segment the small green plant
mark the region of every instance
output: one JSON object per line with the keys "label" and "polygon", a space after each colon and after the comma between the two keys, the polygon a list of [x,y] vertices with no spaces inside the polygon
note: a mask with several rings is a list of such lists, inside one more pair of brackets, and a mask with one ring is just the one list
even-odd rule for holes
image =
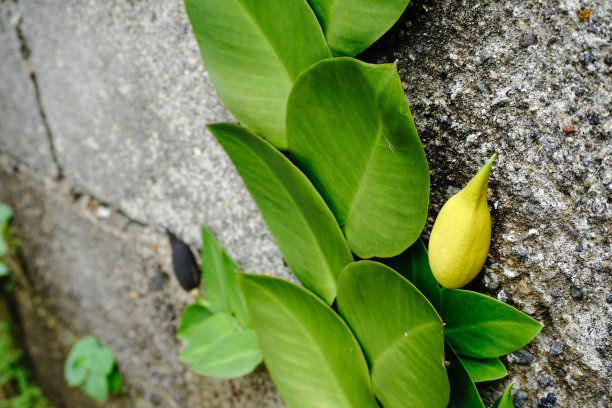
{"label": "small green plant", "polygon": [[[248,374],[262,362],[262,354],[248,314],[245,301],[236,281],[236,274],[238,268],[232,259],[222,250],[212,232],[202,226],[202,275],[206,291],[206,297],[199,295],[193,304],[187,307],[183,312],[177,332],[177,337],[188,343],[179,356],[179,360],[192,365],[192,369],[199,374],[220,378],[234,378]],[[187,245],[177,239],[173,234],[169,234],[171,240],[175,273],[180,280],[184,274],[183,271],[197,268],[196,262]],[[199,287],[200,279],[190,279],[199,284],[194,287]]]}
{"label": "small green plant", "polygon": [[29,379],[28,371],[24,367],[22,361],[23,352],[14,347],[14,343],[11,334],[9,324],[0,321],[0,408],[50,408],[51,406],[42,393],[39,387],[33,384]]}
{"label": "small green plant", "polygon": [[81,386],[84,393],[93,399],[102,402],[108,397],[109,391],[116,395],[120,392],[122,384],[122,379],[116,365],[114,354],[110,348],[101,346],[96,338],[92,336],[86,336],[73,345],[65,362],[64,371],[65,378],[69,386],[73,387],[77,386]]}
{"label": "small green plant", "polygon": [[[204,247],[214,242],[215,251],[201,251],[207,300],[201,298],[184,313],[178,335],[190,341],[181,358],[197,367],[200,361],[224,363],[215,350],[228,333],[254,331],[267,367],[286,404],[293,408],[326,407],[443,408],[485,408],[474,383],[502,378],[508,374],[499,357],[526,345],[543,327],[528,315],[490,297],[458,288],[468,283],[480,270],[490,242],[485,176],[480,175],[477,226],[469,222],[470,210],[451,206],[451,217],[440,221],[436,233],[457,238],[456,242],[433,241],[431,262],[437,276],[452,277],[438,284],[430,267],[430,258],[420,236],[427,218],[430,184],[427,161],[394,64],[368,64],[351,57],[367,48],[395,22],[409,2],[405,0],[271,0],[265,3],[248,0],[186,0],[186,7],[205,64],[219,96],[241,124],[219,123],[207,126],[233,162],[258,207],[285,260],[303,287],[272,277],[239,273],[216,243],[204,234]],[[511,408],[511,385],[494,407]],[[467,226],[453,235],[456,219]],[[203,328],[196,333],[191,321],[199,321]],[[233,346],[231,356],[240,355],[240,349]],[[205,263],[215,264],[215,269],[204,268]]]}
{"label": "small green plant", "polygon": [[8,267],[3,259],[7,252],[8,252],[9,246],[12,242],[12,230],[9,224],[11,218],[13,214],[11,207],[4,203],[0,203],[0,277],[8,275],[9,271]]}

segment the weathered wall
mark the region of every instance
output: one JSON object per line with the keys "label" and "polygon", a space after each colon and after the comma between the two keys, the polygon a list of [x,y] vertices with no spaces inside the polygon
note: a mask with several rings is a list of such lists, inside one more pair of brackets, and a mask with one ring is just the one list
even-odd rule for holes
{"label": "weathered wall", "polygon": [[[196,247],[200,222],[210,226],[233,257],[247,271],[289,276],[275,245],[231,163],[203,125],[231,118],[216,96],[205,71],[181,0],[108,2],[97,1],[7,0],[0,2],[0,196],[15,207],[28,278],[48,316],[37,325],[24,325],[39,376],[57,401],[74,402],[72,393],[59,389],[62,357],[76,337],[91,333],[116,350],[126,381],[125,394],[112,403],[117,406],[208,407],[274,407],[283,405],[264,370],[232,382],[207,379],[194,375],[175,359],[180,346],[174,336],[177,318],[188,299],[172,278],[163,228],[170,228]],[[610,133],[612,126],[612,85],[611,72],[612,4],[608,1],[413,0],[401,21],[363,57],[375,62],[396,60],[428,158],[432,175],[431,222],[443,202],[467,181],[492,152],[499,153],[491,178],[490,201],[494,223],[492,250],[477,288],[524,310],[547,325],[541,334],[523,353],[509,359],[508,367],[524,407],[607,407],[610,403],[611,272],[608,198],[612,184]],[[55,333],[57,353],[44,353],[48,333]],[[593,9],[590,19],[581,20],[577,14],[586,7]],[[484,387],[494,395],[500,383]],[[573,125],[575,133],[563,132],[563,125]]]}

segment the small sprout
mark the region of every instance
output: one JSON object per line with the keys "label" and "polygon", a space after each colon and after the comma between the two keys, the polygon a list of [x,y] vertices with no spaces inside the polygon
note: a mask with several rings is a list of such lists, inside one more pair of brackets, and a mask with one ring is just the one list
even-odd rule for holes
{"label": "small sprout", "polygon": [[201,275],[197,262],[193,253],[187,244],[179,239],[178,237],[168,230],[167,233],[170,241],[172,252],[172,259],[175,275],[179,283],[186,291],[190,291],[200,285]]}

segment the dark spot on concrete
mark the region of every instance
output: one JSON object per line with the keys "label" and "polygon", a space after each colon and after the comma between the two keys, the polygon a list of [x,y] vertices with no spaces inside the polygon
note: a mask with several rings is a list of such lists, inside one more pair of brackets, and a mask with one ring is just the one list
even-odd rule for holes
{"label": "dark spot on concrete", "polygon": [[515,407],[519,408],[523,406],[524,406],[528,399],[528,395],[525,391],[519,390],[514,394],[513,399],[513,400]]}
{"label": "dark spot on concrete", "polygon": [[520,365],[531,365],[534,359],[534,355],[525,349],[524,348],[516,351],[507,355],[507,358],[510,363]]}
{"label": "dark spot on concrete", "polygon": [[553,298],[558,299],[562,298],[563,297],[563,293],[561,290],[557,289],[552,289],[550,293]]}
{"label": "dark spot on concrete", "polygon": [[594,115],[589,117],[589,122],[592,126],[596,126],[600,124],[600,119],[598,118],[599,117]]}
{"label": "dark spot on concrete", "polygon": [[578,300],[582,300],[584,295],[583,295],[583,290],[575,286],[571,286],[570,289],[570,294],[574,299]]}
{"label": "dark spot on concrete", "polygon": [[554,385],[554,381],[551,375],[541,374],[537,376],[537,382],[540,387],[544,389],[548,388]]}
{"label": "dark spot on concrete", "polygon": [[524,262],[528,260],[528,253],[526,249],[522,247],[518,246],[520,247],[514,247],[512,251],[514,255],[517,259],[520,262]]}
{"label": "dark spot on concrete", "polygon": [[564,349],[564,345],[563,342],[559,341],[554,341],[551,343],[550,350],[550,354],[554,356],[558,356],[562,354]]}
{"label": "dark spot on concrete", "polygon": [[530,33],[523,33],[519,39],[519,46],[523,48],[526,48],[532,45],[538,44],[537,43],[537,38],[534,34]]}
{"label": "dark spot on concrete", "polygon": [[556,405],[557,399],[555,394],[553,393],[548,393],[545,397],[541,398],[538,403],[538,408],[552,408]]}
{"label": "dark spot on concrete", "polygon": [[574,96],[582,97],[586,92],[586,90],[582,88],[577,88],[574,93],[576,95]]}

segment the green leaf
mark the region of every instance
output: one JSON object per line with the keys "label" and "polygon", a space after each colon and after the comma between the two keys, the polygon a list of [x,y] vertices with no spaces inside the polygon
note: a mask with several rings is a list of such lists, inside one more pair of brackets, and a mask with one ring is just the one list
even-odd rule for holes
{"label": "green leaf", "polygon": [[13,214],[11,207],[6,204],[2,203],[0,203],[0,224],[4,224],[9,222],[8,221],[12,218]]}
{"label": "green leaf", "polygon": [[317,61],[331,56],[322,31],[313,12],[305,0],[270,0],[263,2],[259,0],[185,0],[186,8],[208,72],[219,97],[239,121],[252,131],[266,138],[278,148],[286,148],[285,117],[287,98],[296,77],[305,69]]}
{"label": "green leaf", "polygon": [[201,255],[203,279],[207,297],[211,307],[216,312],[225,312],[234,314],[243,328],[250,327],[250,322],[244,299],[237,285],[236,278],[236,274],[238,268],[231,258],[223,251],[213,233],[203,225],[202,228],[202,244]]}
{"label": "green leaf", "polygon": [[395,257],[383,259],[382,262],[386,264],[411,282],[431,303],[435,307],[437,311],[440,311],[441,298],[441,290],[430,269],[428,256],[426,248],[420,237],[414,244],[401,254]]}
{"label": "green leaf", "polygon": [[179,360],[188,363],[190,363],[198,357],[205,353],[216,343],[222,340],[229,335],[238,331],[238,325],[235,319],[230,314],[224,313],[218,313],[197,324],[192,325],[182,332],[182,337],[189,343],[179,355]]}
{"label": "green leaf", "polygon": [[307,0],[315,12],[324,31],[328,43],[335,56],[354,56],[367,48],[385,33],[399,18],[408,4],[410,0]]}
{"label": "green leaf", "polygon": [[287,111],[287,131],[290,151],[326,201],[342,227],[350,248],[361,258],[388,257],[400,254],[419,237],[427,217],[429,190],[429,174],[426,158],[407,104],[398,74],[392,64],[378,65],[368,64],[349,58],[337,58],[319,62],[299,76],[290,94]]}
{"label": "green leaf", "polygon": [[113,394],[119,394],[121,390],[122,386],[122,377],[121,375],[116,368],[108,374],[107,378],[108,386],[110,390]]}
{"label": "green leaf", "polygon": [[88,366],[86,362],[92,352],[93,353],[100,348],[98,341],[94,336],[86,336],[73,345],[64,364],[64,375],[68,385],[72,387],[82,384],[86,379],[88,372]]}
{"label": "green leaf", "polygon": [[86,395],[97,401],[102,402],[106,400],[109,391],[106,376],[95,375],[88,376],[83,385],[83,390]]}
{"label": "green leaf", "polygon": [[335,298],[337,277],[344,266],[353,260],[349,249],[331,212],[310,182],[289,160],[265,141],[236,125],[228,123],[220,123],[208,126],[232,160],[250,192],[288,265],[304,286],[331,304]]}
{"label": "green leaf", "polygon": [[301,287],[277,278],[253,275],[239,275],[239,283],[245,296],[267,367],[285,402],[290,408],[332,407],[336,408],[347,407],[374,408],[379,407],[373,397],[366,363],[360,348],[350,330],[337,314],[318,298]]}
{"label": "green leaf", "polygon": [[473,382],[477,383],[478,382],[491,381],[503,378],[507,375],[507,370],[499,358],[481,359],[477,359],[459,355],[458,357],[461,362],[468,373]]}
{"label": "green leaf", "polygon": [[447,343],[445,348],[446,352],[446,358],[450,364],[447,369],[450,383],[450,399],[448,408],[485,408],[481,398],[475,385],[454,351]]}
{"label": "green leaf", "polygon": [[8,246],[3,236],[1,234],[0,237],[0,256],[4,256],[8,249]]}
{"label": "green leaf", "polygon": [[198,323],[189,326],[181,334],[181,338],[189,343],[179,355],[179,360],[192,365],[192,369],[199,374],[220,378],[234,378],[250,373],[262,360],[261,352],[253,330],[241,330],[235,318],[226,313],[218,313]]}
{"label": "green leaf", "polygon": [[474,292],[455,289],[442,289],[442,314],[447,325],[445,329],[446,338],[457,353],[470,357],[479,358],[491,358],[501,356],[514,351],[524,346],[540,332],[542,325],[527,315],[508,305],[490,297]]}
{"label": "green leaf", "polygon": [[515,407],[512,396],[511,391],[514,384],[515,383],[510,383],[502,395],[495,403],[492,408],[513,408]]}
{"label": "green leaf", "polygon": [[6,276],[9,275],[10,272],[7,266],[1,261],[0,262],[0,277]]}
{"label": "green leaf", "polygon": [[193,364],[192,369],[196,372],[203,375],[219,378],[236,378],[247,374],[253,371],[262,361],[262,354],[254,330],[250,329],[236,332],[235,332],[212,345],[206,352],[190,361]]}
{"label": "green leaf", "polygon": [[188,306],[183,312],[177,331],[177,337],[185,340],[182,335],[188,328],[195,324],[199,323],[208,317],[212,316],[212,312],[207,308],[199,304],[195,303]]}
{"label": "green leaf", "polygon": [[105,376],[110,373],[115,363],[115,358],[113,353],[111,349],[107,347],[99,347],[88,354],[86,359],[83,361],[83,365],[89,369],[92,374],[95,374]]}
{"label": "green leaf", "polygon": [[444,363],[444,348],[442,322],[435,310],[423,295],[408,281],[387,266],[371,261],[359,261],[346,266],[340,276],[338,283],[338,309],[360,341],[370,365],[374,392],[379,401],[387,408],[430,407],[446,407],[449,395],[449,386]]}

